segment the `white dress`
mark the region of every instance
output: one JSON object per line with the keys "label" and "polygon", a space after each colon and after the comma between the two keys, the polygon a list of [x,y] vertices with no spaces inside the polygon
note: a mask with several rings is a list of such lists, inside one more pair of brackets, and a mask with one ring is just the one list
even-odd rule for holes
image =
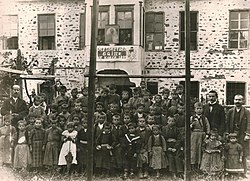
{"label": "white dress", "polygon": [[76,155],[76,149],[77,151],[76,147],[75,138],[76,140],[77,131],[73,130],[75,131],[70,132],[67,130],[66,130],[62,132],[62,135],[66,137],[70,137],[70,138],[75,141],[74,142],[70,141],[65,141],[67,142],[63,143],[60,153],[58,163],[58,165],[67,165],[67,162],[65,157],[70,151],[73,157],[72,164],[77,164]]}

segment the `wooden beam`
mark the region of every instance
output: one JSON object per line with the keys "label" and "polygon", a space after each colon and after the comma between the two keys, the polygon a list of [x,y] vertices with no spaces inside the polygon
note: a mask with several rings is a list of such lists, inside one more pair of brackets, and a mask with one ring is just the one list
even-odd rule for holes
{"label": "wooden beam", "polygon": [[[134,75],[118,74],[96,74],[95,77],[106,78],[184,78],[187,76],[183,75]],[[89,77],[89,75],[84,75],[87,77]],[[191,77],[193,77],[192,75]]]}

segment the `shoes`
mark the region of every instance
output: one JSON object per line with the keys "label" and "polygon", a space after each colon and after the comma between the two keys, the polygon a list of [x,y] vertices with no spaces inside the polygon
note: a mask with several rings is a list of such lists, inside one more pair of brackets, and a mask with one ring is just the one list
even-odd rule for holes
{"label": "shoes", "polygon": [[142,179],[144,178],[144,176],[142,172],[140,170],[139,174],[139,178]]}
{"label": "shoes", "polygon": [[160,173],[158,171],[156,177],[157,179],[160,178]]}

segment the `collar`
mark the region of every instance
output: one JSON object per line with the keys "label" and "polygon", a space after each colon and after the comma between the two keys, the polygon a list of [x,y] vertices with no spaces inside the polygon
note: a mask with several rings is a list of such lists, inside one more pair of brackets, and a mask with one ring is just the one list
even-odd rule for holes
{"label": "collar", "polygon": [[139,130],[141,131],[144,131],[145,129],[145,127],[141,128],[140,126]]}
{"label": "collar", "polygon": [[209,101],[209,105],[212,106],[216,104],[217,102],[217,100],[213,102]]}
{"label": "collar", "polygon": [[18,98],[17,96],[17,98],[13,97],[12,97],[15,102],[16,102]]}
{"label": "collar", "polygon": [[197,115],[196,113],[195,117],[199,119],[201,118],[201,115]]}
{"label": "collar", "polygon": [[[136,135],[134,134],[128,134],[130,135],[126,134],[125,135],[125,136],[128,142],[130,143],[134,141],[139,139],[141,137],[139,136],[133,137]],[[129,136],[133,136],[130,140]]]}
{"label": "collar", "polygon": [[236,106],[235,110],[237,110],[235,111],[239,113],[241,110],[241,108],[237,108]]}

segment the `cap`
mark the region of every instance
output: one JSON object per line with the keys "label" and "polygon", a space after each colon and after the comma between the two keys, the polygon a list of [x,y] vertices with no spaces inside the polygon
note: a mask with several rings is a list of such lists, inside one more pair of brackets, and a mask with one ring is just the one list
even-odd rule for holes
{"label": "cap", "polygon": [[18,85],[13,85],[13,89],[20,89],[20,86]]}

